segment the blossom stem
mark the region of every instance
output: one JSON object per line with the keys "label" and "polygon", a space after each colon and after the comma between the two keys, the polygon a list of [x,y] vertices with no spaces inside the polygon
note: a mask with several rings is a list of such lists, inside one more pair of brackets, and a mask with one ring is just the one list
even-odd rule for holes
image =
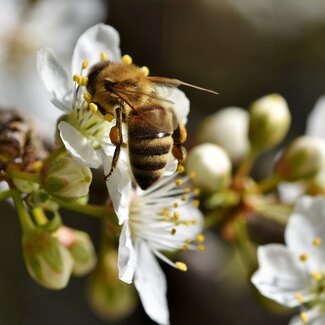
{"label": "blossom stem", "polygon": [[249,152],[241,163],[234,177],[234,181],[235,187],[240,185],[242,183],[242,179],[246,177],[250,172],[252,168],[254,163],[257,156],[257,152],[252,150]]}
{"label": "blossom stem", "polygon": [[0,194],[0,201],[1,201],[13,196],[13,192],[15,191],[11,190],[4,190],[6,191],[1,191]]}
{"label": "blossom stem", "polygon": [[77,203],[73,202],[69,202],[56,198],[52,200],[59,204],[59,206],[65,209],[89,215],[95,217],[102,218],[107,214],[107,210],[106,207],[99,206],[93,205],[88,204],[84,205]]}
{"label": "blossom stem", "polygon": [[213,227],[220,223],[227,217],[229,210],[230,209],[224,209],[220,210],[214,211],[213,212],[207,215],[204,219],[204,229],[208,229]]}
{"label": "blossom stem", "polygon": [[19,216],[22,229],[24,234],[31,232],[35,229],[35,226],[29,213],[27,210],[25,205],[22,200],[18,191],[16,191],[12,190],[12,195],[11,195],[13,199]]}
{"label": "blossom stem", "polygon": [[7,172],[10,177],[12,178],[16,178],[22,180],[29,181],[35,183],[40,183],[40,175],[38,174],[34,174],[22,171],[17,169],[18,168],[10,167],[12,168],[8,168]]}
{"label": "blossom stem", "polygon": [[268,192],[273,190],[278,185],[281,180],[281,178],[277,175],[275,174],[263,180],[258,183],[258,187],[260,192]]}

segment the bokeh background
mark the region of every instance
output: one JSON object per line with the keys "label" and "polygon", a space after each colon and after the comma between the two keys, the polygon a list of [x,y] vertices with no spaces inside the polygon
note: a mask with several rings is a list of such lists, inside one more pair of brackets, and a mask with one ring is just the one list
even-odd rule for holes
{"label": "bokeh background", "polygon": [[[56,20],[60,23],[48,26],[51,32],[42,44],[65,48],[60,54],[67,62],[77,36],[94,22],[108,22],[120,32],[122,53],[130,54],[136,64],[148,66],[152,75],[172,77],[218,91],[220,95],[216,96],[190,89],[183,89],[191,100],[191,111],[188,124],[189,146],[195,143],[195,131],[201,119],[207,115],[227,106],[247,107],[250,102],[263,95],[275,92],[282,94],[287,100],[293,117],[292,126],[285,142],[304,132],[306,119],[319,96],[325,94],[325,4],[323,0],[228,0],[113,0],[100,2],[81,0],[57,1],[49,0],[61,9],[53,12],[45,6],[38,14],[29,15],[25,8],[20,17],[31,20],[15,32],[34,46],[28,48],[29,61],[22,64],[19,56],[2,59],[0,69],[1,88],[0,95],[0,104],[15,107],[46,126],[42,116],[46,116],[46,123],[53,125],[57,114],[55,107],[36,105],[46,94],[45,89],[37,86],[35,58],[35,48],[39,43],[33,44],[33,35],[26,33],[33,21],[37,28],[38,20]],[[288,324],[289,312],[274,313],[258,304],[248,282],[248,274],[231,246],[221,241],[216,233],[209,233],[206,253],[188,253],[184,257],[191,268],[185,274],[162,265],[168,280],[168,295],[172,324],[257,324]],[[47,290],[39,286],[27,275],[21,253],[19,223],[14,211],[7,203],[0,203],[0,325],[109,324],[153,324],[144,313],[140,305],[132,315],[120,321],[104,321],[98,318],[88,306],[85,296],[87,278],[73,279],[65,290],[57,292]],[[66,224],[89,232],[96,243],[100,229],[99,222],[86,216],[66,213],[63,218]],[[1,10],[4,15],[21,10],[19,5],[38,6],[43,0],[34,1],[14,0],[12,5]],[[260,177],[268,172],[275,151],[261,157],[256,175]],[[8,35],[0,35],[3,49],[14,34],[11,29]],[[77,8],[64,12],[64,2],[75,2]],[[64,31],[73,30],[70,38],[63,37],[62,30],[66,26],[71,26]],[[51,139],[51,135],[45,132],[51,128],[42,127],[44,138]],[[20,44],[9,53],[21,54]],[[50,41],[50,34],[59,39],[53,45]],[[6,27],[10,21],[2,19],[1,24]],[[106,191],[99,184],[97,191]],[[15,94],[10,100],[9,91]],[[85,8],[85,12],[79,12],[80,8]],[[17,25],[23,21],[17,18]],[[23,52],[24,61],[28,55]],[[26,91],[29,97],[22,97]],[[29,82],[33,88],[27,89]]]}

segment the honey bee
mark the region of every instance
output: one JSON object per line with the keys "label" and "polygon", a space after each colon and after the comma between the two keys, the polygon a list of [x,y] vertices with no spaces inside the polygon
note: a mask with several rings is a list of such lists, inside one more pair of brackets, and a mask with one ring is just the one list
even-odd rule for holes
{"label": "honey bee", "polygon": [[87,90],[91,96],[92,102],[97,105],[99,111],[107,118],[116,118],[116,125],[110,130],[110,139],[115,148],[111,167],[109,172],[105,177],[105,181],[109,178],[117,164],[121,148],[124,144],[122,132],[122,123],[127,124],[128,138],[128,149],[131,169],[136,183],[144,190],[148,188],[162,176],[171,151],[173,155],[181,164],[184,160],[186,152],[183,145],[186,139],[186,129],[178,120],[172,108],[174,103],[160,94],[158,90],[159,86],[165,86],[173,88],[184,85],[215,93],[215,92],[174,79],[159,77],[148,76],[145,70],[131,63],[115,63],[105,60],[93,66],[89,71],[88,78]]}

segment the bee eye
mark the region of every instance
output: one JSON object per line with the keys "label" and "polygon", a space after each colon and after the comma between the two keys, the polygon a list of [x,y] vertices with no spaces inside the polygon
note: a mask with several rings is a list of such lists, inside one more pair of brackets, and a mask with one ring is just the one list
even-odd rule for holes
{"label": "bee eye", "polygon": [[111,91],[113,86],[114,86],[114,82],[110,81],[112,80],[107,80],[107,78],[104,82],[104,86],[107,91]]}

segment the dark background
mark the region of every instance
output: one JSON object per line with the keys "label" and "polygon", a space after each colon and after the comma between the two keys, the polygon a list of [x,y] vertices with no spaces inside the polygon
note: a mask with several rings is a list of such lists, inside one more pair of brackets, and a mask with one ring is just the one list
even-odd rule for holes
{"label": "dark background", "polygon": [[[278,92],[286,98],[293,116],[293,124],[286,141],[304,132],[306,118],[318,97],[324,93],[325,67],[325,43],[324,39],[325,21],[312,24],[295,26],[293,33],[275,33],[257,28],[221,1],[180,0],[110,0],[107,22],[120,31],[122,52],[130,54],[136,64],[149,66],[151,74],[178,78],[182,80],[216,90],[220,93],[218,97],[191,89],[184,89],[191,101],[188,129],[192,140],[199,120],[206,115],[224,107],[233,105],[247,107],[251,101],[265,94]],[[218,241],[208,251],[205,259],[195,253],[187,257],[190,270],[185,274],[162,265],[168,279],[168,295],[172,324],[241,324],[287,324],[289,316],[275,316],[258,305],[253,294],[241,281],[245,278],[241,267],[229,277],[235,283],[227,282],[221,274],[226,273],[228,248]],[[20,244],[20,228],[14,211],[9,205],[1,202],[0,235],[0,325],[106,324],[94,315],[87,305],[84,293],[87,279],[73,279],[65,290],[57,292],[47,290],[39,286],[28,276],[22,258]],[[100,223],[85,216],[67,213],[64,218],[66,224],[88,231],[96,242]],[[115,324],[152,324],[140,305],[133,315]]]}

